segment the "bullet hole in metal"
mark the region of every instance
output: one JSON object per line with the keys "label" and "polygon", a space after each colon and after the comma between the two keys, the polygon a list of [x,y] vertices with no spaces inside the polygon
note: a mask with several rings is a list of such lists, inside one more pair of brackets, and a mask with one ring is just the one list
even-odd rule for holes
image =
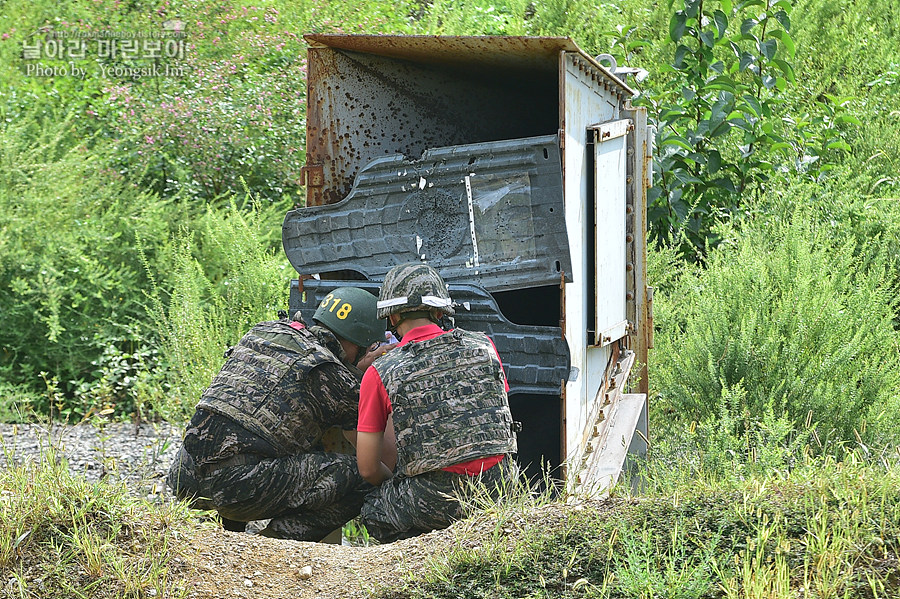
{"label": "bullet hole in metal", "polygon": [[462,209],[461,203],[445,192],[431,188],[426,188],[415,193],[407,200],[401,213],[414,221],[411,225],[416,234],[422,241],[418,254],[424,254],[426,260],[430,258],[447,258],[459,252],[469,231],[468,226],[467,215]]}

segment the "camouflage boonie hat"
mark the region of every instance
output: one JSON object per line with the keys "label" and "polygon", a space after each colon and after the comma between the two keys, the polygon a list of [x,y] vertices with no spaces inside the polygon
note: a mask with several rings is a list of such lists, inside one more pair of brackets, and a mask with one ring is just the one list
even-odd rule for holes
{"label": "camouflage boonie hat", "polygon": [[429,265],[420,263],[406,263],[394,267],[386,273],[380,292],[377,304],[377,318],[385,318],[392,314],[436,308],[448,315],[455,313],[446,285],[437,271]]}

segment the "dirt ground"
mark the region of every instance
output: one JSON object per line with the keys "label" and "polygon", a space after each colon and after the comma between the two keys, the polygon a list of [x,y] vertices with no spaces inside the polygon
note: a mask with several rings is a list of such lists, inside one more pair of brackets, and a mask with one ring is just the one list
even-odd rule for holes
{"label": "dirt ground", "polygon": [[[460,546],[474,548],[485,542],[484,535],[497,530],[496,515],[481,513],[476,517],[458,522],[449,528],[390,544],[362,547],[270,539],[256,534],[226,532],[211,521],[191,530],[185,537],[173,538],[170,547],[178,556],[169,568],[169,588],[184,589],[189,599],[258,599],[357,598],[373,596],[377,591],[397,588],[420,579],[435,567],[430,562],[443,563],[447,550]],[[51,446],[66,459],[71,470],[90,481],[106,476],[121,478],[136,495],[152,501],[162,501],[167,469],[179,444],[181,430],[171,425],[147,425],[139,428],[126,424],[109,424],[101,429],[88,425],[43,427],[35,425],[0,425],[0,469],[8,464],[39,459],[45,448]],[[516,516],[516,522],[510,522],[508,513],[501,528],[504,539],[512,544],[517,535],[550,527],[569,510],[584,510],[586,506],[551,504]],[[601,509],[598,504],[589,509]]]}
{"label": "dirt ground", "polygon": [[381,546],[355,547],[334,544],[276,540],[251,534],[226,532],[220,529],[208,529],[185,542],[183,566],[180,571],[190,599],[263,599],[362,598],[415,583],[447,560],[447,554],[457,548],[474,550],[497,541],[490,538],[498,533],[511,552],[522,539],[543,531],[556,529],[575,512],[606,513],[614,509],[615,500],[587,500],[548,504],[504,515],[500,525],[495,514],[483,513],[455,523],[447,529]]}
{"label": "dirt ground", "polygon": [[452,528],[382,546],[354,547],[337,544],[304,542],[272,539],[251,534],[230,532],[219,529],[204,530],[195,537],[185,540],[179,575],[184,576],[183,586],[191,599],[275,599],[352,598],[371,597],[376,590],[398,584],[427,565],[428,557],[452,539]]}

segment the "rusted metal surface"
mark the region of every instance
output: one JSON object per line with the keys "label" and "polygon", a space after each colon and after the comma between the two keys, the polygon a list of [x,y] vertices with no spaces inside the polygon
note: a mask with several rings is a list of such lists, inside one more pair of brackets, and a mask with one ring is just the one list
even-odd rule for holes
{"label": "rusted metal surface", "polygon": [[629,215],[631,241],[629,248],[629,260],[633,267],[628,273],[629,290],[633,295],[633,301],[629,301],[629,320],[634,323],[634,333],[632,337],[632,346],[637,356],[635,372],[636,385],[635,391],[649,398],[649,349],[653,347],[652,294],[647,287],[647,192],[652,183],[652,133],[648,127],[646,108],[632,106],[629,101],[625,106],[627,113],[634,122],[635,128],[631,146],[632,153],[629,157],[629,174],[631,181],[629,188],[629,201],[632,211]]}
{"label": "rusted metal surface", "polygon": [[591,402],[591,410],[587,420],[589,425],[582,430],[578,445],[579,452],[583,459],[590,439],[596,436],[597,432],[601,429],[606,418],[606,409],[610,402],[610,396],[609,391],[615,386],[614,377],[619,366],[620,351],[619,344],[611,346],[610,357],[606,367],[602,383]]}
{"label": "rusted metal surface", "polygon": [[301,168],[301,176],[302,184],[308,187],[320,187],[324,184],[323,167],[319,164],[308,164]]}
{"label": "rusted metal surface", "polygon": [[468,72],[480,72],[493,77],[499,72],[518,73],[522,76],[531,76],[542,71],[556,73],[559,52],[571,52],[579,54],[607,75],[611,83],[617,85],[630,97],[635,92],[600,63],[583,52],[569,37],[491,36],[424,36],[309,34],[303,37],[313,47],[327,47],[337,50],[351,51]]}
{"label": "rusted metal surface", "polygon": [[[307,120],[307,162],[323,165],[323,186],[308,188],[307,206],[336,202],[349,193],[353,179],[362,165],[379,156],[400,153],[415,159],[428,148],[556,133],[558,126],[558,57],[561,51],[579,52],[569,38],[305,35],[311,46],[308,53]],[[609,85],[629,89],[608,72]],[[594,60],[583,55],[584,62]]]}
{"label": "rusted metal surface", "polygon": [[646,456],[648,445],[646,438],[641,431],[645,426],[647,416],[645,398],[644,394],[634,394],[620,393],[610,414],[608,424],[603,434],[592,439],[585,457],[583,469],[579,472],[577,490],[583,494],[598,497],[606,497],[613,486],[627,476],[629,463]]}

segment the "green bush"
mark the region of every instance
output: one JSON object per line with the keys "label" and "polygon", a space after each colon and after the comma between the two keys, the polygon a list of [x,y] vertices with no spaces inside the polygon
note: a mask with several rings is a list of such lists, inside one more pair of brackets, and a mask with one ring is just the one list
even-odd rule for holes
{"label": "green bush", "polygon": [[161,337],[161,349],[171,365],[171,392],[160,412],[172,419],[188,417],[200,394],[224,362],[223,354],[227,347],[234,344],[257,322],[276,319],[279,310],[287,309],[289,284],[294,272],[279,248],[275,249],[271,243],[273,218],[284,213],[284,207],[257,204],[249,213],[233,205],[225,211],[209,207],[195,232],[184,230],[170,241],[175,266],[170,273],[155,272],[151,263],[146,264],[149,276],[155,280],[151,295],[151,318]]}
{"label": "green bush", "polygon": [[278,9],[233,7],[212,15],[208,7],[189,28],[185,58],[177,63],[180,75],[125,83],[110,82],[104,90],[106,103],[91,110],[99,125],[111,130],[118,142],[117,167],[164,196],[176,195],[206,201],[225,195],[243,193],[245,189],[264,198],[301,200],[301,168],[305,161],[305,89],[306,67],[305,50],[298,35],[278,23]]}
{"label": "green bush", "polygon": [[[850,442],[856,438],[885,440],[894,438],[900,395],[900,338],[893,324],[898,306],[895,265],[887,264],[877,251],[862,251],[858,239],[826,217],[829,211],[806,206],[811,200],[799,191],[785,196],[774,210],[762,211],[725,232],[723,246],[710,254],[707,267],[686,269],[669,291],[655,299],[657,342],[652,358],[653,382],[659,393],[654,420],[663,428],[714,419],[731,428],[738,439],[748,432],[750,422],[783,415],[798,428],[807,421],[817,426],[819,438]],[[832,195],[817,199],[819,203],[839,204],[846,198]]]}
{"label": "green bush", "polygon": [[853,150],[850,162],[853,171],[859,175],[859,188],[868,194],[898,197],[900,191],[900,111],[897,98],[900,93],[900,4],[877,0],[797,0],[795,31],[799,57],[805,74],[802,84],[808,98],[824,97],[828,93],[846,98],[849,112],[859,119],[860,125],[847,136]]}
{"label": "green bush", "polygon": [[[144,318],[143,295],[148,280],[134,247],[137,239],[164,239],[168,226],[167,204],[133,185],[103,165],[103,146],[69,145],[73,129],[70,119],[35,131],[36,118],[0,127],[0,306],[0,377],[10,383],[40,390],[42,371],[57,381],[63,393],[71,398],[75,389],[93,377],[97,359],[107,351],[127,351],[130,345],[152,343],[153,332]],[[68,404],[63,408],[76,417],[91,407]],[[42,414],[49,411],[46,397],[32,406]],[[156,241],[147,248],[155,256]]]}
{"label": "green bush", "polygon": [[[201,202],[223,195],[243,193],[245,187],[265,199],[297,198],[301,187],[299,171],[305,160],[305,45],[299,37],[313,20],[314,3],[306,3],[304,26],[297,28],[282,22],[278,8],[229,2],[168,2],[160,5],[142,2],[35,2],[19,0],[4,4],[0,18],[0,60],[0,116],[17,121],[43,111],[51,117],[57,105],[68,108],[79,136],[95,136],[115,142],[116,152],[105,157],[117,173],[162,195]],[[162,32],[165,21],[173,19],[184,21],[183,51],[177,57],[145,58],[142,50],[134,57],[100,56],[97,38],[86,38],[86,56],[71,62],[86,73],[84,77],[28,75],[27,66],[69,68],[69,61],[58,58],[22,59],[23,45],[63,34],[65,42],[101,32],[146,34]],[[143,69],[156,75],[130,75]]]}
{"label": "green bush", "polygon": [[[668,27],[670,59],[654,68],[660,75],[650,82],[637,102],[648,106],[657,128],[657,152],[654,162],[654,183],[649,192],[648,220],[652,238],[662,244],[678,244],[686,257],[701,258],[717,241],[715,223],[743,210],[748,201],[766,193],[774,179],[786,176],[817,179],[837,162],[840,150],[850,150],[837,126],[860,121],[845,113],[845,102],[836,97],[807,100],[796,89],[795,61],[796,47],[790,32],[792,4],[789,0],[704,1],[682,0],[675,5]],[[801,101],[806,111],[796,110]]]}

